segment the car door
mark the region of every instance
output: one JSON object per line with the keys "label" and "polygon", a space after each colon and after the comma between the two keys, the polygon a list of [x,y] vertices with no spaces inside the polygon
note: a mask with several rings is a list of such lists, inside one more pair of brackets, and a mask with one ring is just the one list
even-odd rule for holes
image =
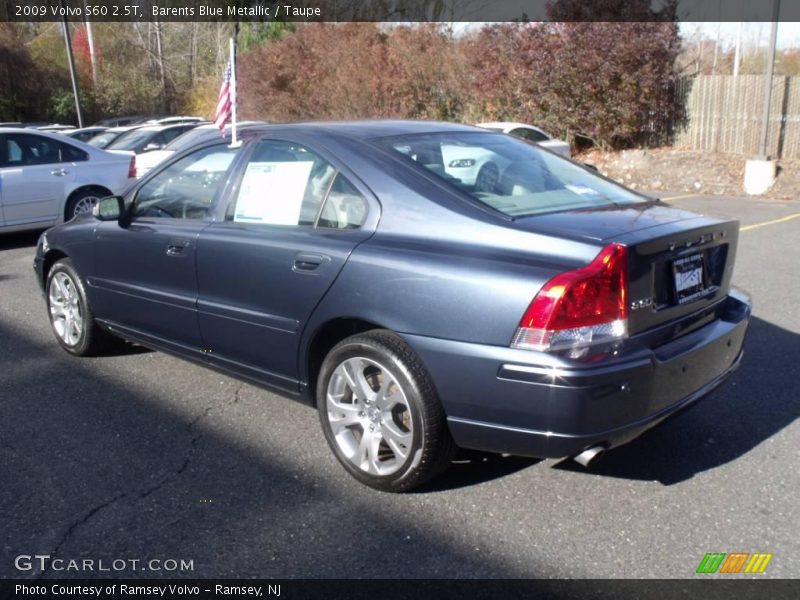
{"label": "car door", "polygon": [[67,187],[75,175],[70,163],[62,161],[61,144],[45,136],[26,133],[0,133],[0,144],[3,148],[0,167],[0,198],[5,224],[9,226],[31,223],[40,223],[45,226],[54,222],[60,217]]}
{"label": "car door", "polygon": [[121,329],[182,351],[200,353],[202,349],[196,313],[197,285],[195,264],[197,236],[210,222],[212,205],[238,150],[220,143],[197,150],[177,160],[147,179],[132,193],[131,203],[123,222],[106,222],[99,224],[96,230],[95,257],[95,272],[89,280],[97,317]]}
{"label": "car door", "polygon": [[378,212],[377,204],[366,189],[350,174],[346,175],[325,158],[306,147],[285,140],[265,139],[258,142],[244,168],[241,178],[230,199],[225,220],[213,223],[201,232],[198,242],[198,311],[201,333],[211,361],[255,379],[293,391],[297,390],[299,340],[305,324],[316,306],[334,281],[355,246],[371,235]]}

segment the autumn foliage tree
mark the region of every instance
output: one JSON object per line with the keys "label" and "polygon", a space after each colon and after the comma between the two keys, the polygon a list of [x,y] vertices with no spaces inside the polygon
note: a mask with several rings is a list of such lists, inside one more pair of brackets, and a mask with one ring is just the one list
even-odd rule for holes
{"label": "autumn foliage tree", "polygon": [[473,110],[487,119],[512,120],[536,123],[556,134],[568,137],[581,136],[607,147],[626,146],[638,141],[642,133],[652,129],[654,123],[668,123],[677,107],[671,89],[675,78],[674,63],[680,48],[677,27],[674,22],[641,21],[620,23],[575,22],[499,25],[487,25],[469,43],[469,53],[475,85]]}
{"label": "autumn foliage tree", "polygon": [[322,119],[382,118],[458,119],[469,94],[465,60],[450,37],[439,26],[427,25],[384,29],[373,23],[315,23],[301,27],[276,42],[255,49],[241,56],[239,63],[240,102],[242,116],[279,121]]}

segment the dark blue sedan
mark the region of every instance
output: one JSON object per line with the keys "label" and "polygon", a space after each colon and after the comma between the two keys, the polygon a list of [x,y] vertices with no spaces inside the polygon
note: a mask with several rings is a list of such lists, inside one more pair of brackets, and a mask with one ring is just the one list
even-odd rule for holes
{"label": "dark blue sedan", "polygon": [[50,230],[40,238],[35,263],[56,340],[74,355],[98,354],[118,337],[210,365],[316,406],[325,436],[342,466],[363,483],[382,490],[407,491],[446,468],[458,447],[539,457],[574,457],[585,466],[601,452],[624,443],[710,392],[738,366],[751,309],[748,299],[730,288],[739,223],[695,215],[630,191],[583,166],[505,134],[455,124],[391,121],[278,125],[248,128],[239,148],[213,137],[176,155],[123,194],[100,201],[94,211]]}

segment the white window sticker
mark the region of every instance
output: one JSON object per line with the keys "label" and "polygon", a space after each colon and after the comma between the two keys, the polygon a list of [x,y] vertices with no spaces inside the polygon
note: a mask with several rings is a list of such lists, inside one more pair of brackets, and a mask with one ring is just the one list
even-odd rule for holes
{"label": "white window sticker", "polygon": [[242,181],[233,221],[282,225],[297,225],[313,161],[301,162],[253,162],[248,164]]}
{"label": "white window sticker", "polygon": [[592,188],[582,184],[565,184],[564,187],[569,190],[577,194],[583,195],[598,196],[601,194]]}

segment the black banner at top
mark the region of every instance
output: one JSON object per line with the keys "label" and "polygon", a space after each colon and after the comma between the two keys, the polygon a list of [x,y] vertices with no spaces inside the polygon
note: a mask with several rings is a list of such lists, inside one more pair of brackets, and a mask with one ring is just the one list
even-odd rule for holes
{"label": "black banner at top", "polygon": [[109,21],[224,21],[344,22],[359,21],[382,22],[469,22],[535,21],[632,21],[677,20],[687,22],[710,22],[800,21],[800,0],[763,0],[759,2],[735,2],[714,0],[290,0],[5,0],[0,5],[0,21],[61,21],[65,16],[68,20]]}

